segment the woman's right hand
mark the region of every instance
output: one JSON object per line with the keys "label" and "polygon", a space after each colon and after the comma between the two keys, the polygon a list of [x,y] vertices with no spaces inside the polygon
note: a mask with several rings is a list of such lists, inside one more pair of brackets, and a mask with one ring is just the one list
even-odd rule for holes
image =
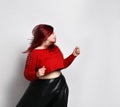
{"label": "woman's right hand", "polygon": [[37,77],[40,78],[42,76],[44,76],[46,68],[45,67],[44,65],[41,69],[40,67],[36,73]]}

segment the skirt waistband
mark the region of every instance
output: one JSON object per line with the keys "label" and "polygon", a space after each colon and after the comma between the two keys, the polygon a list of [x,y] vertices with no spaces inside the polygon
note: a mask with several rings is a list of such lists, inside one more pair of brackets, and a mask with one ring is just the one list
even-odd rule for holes
{"label": "skirt waistband", "polygon": [[31,83],[39,81],[37,82],[51,82],[55,80],[57,80],[61,78],[64,78],[65,79],[62,73],[59,73],[61,74],[57,77],[48,79],[37,79],[31,82]]}

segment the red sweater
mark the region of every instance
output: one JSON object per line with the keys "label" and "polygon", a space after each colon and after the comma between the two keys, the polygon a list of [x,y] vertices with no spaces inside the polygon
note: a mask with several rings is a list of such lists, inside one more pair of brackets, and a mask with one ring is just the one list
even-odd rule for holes
{"label": "red sweater", "polygon": [[31,81],[37,79],[36,73],[38,70],[40,68],[44,66],[45,66],[46,69],[45,74],[45,75],[52,72],[56,70],[60,70],[67,67],[71,64],[75,57],[73,54],[69,55],[68,57],[64,59],[63,55],[58,46],[55,45],[52,49],[46,48],[48,49],[35,49],[31,51],[28,55],[26,62],[25,68],[24,71],[24,75],[27,80]]}

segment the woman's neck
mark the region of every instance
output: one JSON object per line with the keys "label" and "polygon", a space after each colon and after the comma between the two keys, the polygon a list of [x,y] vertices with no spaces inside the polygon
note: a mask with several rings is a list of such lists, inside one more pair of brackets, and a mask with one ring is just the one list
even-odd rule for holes
{"label": "woman's neck", "polygon": [[53,43],[49,43],[43,42],[43,44],[35,48],[38,49],[45,49],[53,45],[51,44]]}

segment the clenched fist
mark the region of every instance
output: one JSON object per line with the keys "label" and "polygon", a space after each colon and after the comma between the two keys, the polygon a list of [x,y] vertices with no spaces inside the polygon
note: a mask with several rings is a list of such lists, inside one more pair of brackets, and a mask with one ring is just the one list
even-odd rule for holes
{"label": "clenched fist", "polygon": [[75,56],[78,56],[80,53],[80,49],[77,45],[73,51],[73,55]]}
{"label": "clenched fist", "polygon": [[45,67],[44,65],[42,68],[39,68],[36,74],[39,79],[41,76],[44,76],[46,68]]}

